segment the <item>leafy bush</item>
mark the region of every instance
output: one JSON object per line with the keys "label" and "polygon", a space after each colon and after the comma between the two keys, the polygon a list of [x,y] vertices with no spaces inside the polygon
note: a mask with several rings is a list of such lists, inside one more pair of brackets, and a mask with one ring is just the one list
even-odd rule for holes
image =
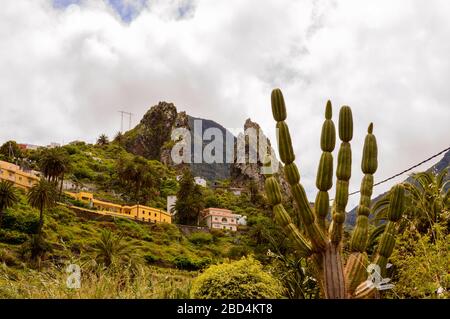
{"label": "leafy bush", "polygon": [[264,272],[260,263],[251,257],[247,258],[245,257],[238,261],[212,266],[193,281],[191,292],[191,297],[198,299],[252,299],[279,298],[282,294],[282,289],[280,284],[273,276],[268,273]]}
{"label": "leafy bush", "polygon": [[146,262],[150,264],[153,263],[157,262],[161,259],[159,257],[154,255],[150,253],[145,255],[144,254],[144,258]]}
{"label": "leafy bush", "polygon": [[245,246],[232,246],[227,253],[227,257],[231,259],[238,259],[249,254],[251,252],[249,248]]}
{"label": "leafy bush", "polygon": [[39,221],[38,216],[35,214],[30,212],[12,213],[7,210],[3,217],[2,228],[7,229],[13,230],[24,233],[28,234],[32,234],[37,232]]}
{"label": "leafy bush", "polygon": [[213,242],[213,237],[211,234],[203,232],[193,232],[189,237],[189,241],[197,245],[204,245],[209,244]]}
{"label": "leafy bush", "polygon": [[176,256],[172,261],[176,268],[184,270],[198,270],[204,268],[210,264],[211,260],[210,259],[206,257],[202,258],[199,260],[194,260],[186,256]]}
{"label": "leafy bush", "polygon": [[[404,298],[450,298],[450,251],[449,247],[450,239],[450,235],[445,233],[445,228],[437,224],[432,227],[433,234],[422,235],[418,231],[410,230],[403,233],[398,238],[394,252],[391,257],[393,273],[388,274],[395,286],[392,292],[388,291],[386,292],[388,296]],[[431,240],[434,236],[435,241]]]}
{"label": "leafy bush", "polygon": [[17,231],[13,230],[8,230],[0,229],[0,242],[16,245],[21,244],[28,240],[28,236],[27,235]]}

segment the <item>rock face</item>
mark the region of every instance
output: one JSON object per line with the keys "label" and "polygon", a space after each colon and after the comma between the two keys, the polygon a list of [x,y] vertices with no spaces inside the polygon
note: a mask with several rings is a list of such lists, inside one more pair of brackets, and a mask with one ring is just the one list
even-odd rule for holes
{"label": "rock face", "polygon": [[[264,190],[265,176],[261,170],[264,164],[261,160],[264,155],[260,156],[259,154],[271,154],[275,156],[275,152],[272,146],[270,140],[266,137],[258,123],[254,122],[249,118],[246,121],[244,125],[244,132],[249,133],[245,138],[245,146],[244,159],[240,158],[238,147],[239,142],[236,142],[234,158],[234,162],[231,166],[231,178],[234,185],[238,187],[242,187],[250,181],[256,182],[259,190]],[[284,192],[288,189],[288,183],[284,180],[282,172],[282,165],[276,160],[278,164],[279,181]],[[254,131],[257,142],[249,143],[255,137],[250,137]],[[250,154],[250,153],[257,154],[256,163]]]}
{"label": "rock face", "polygon": [[158,104],[150,108],[137,126],[133,129],[125,133],[124,137],[126,150],[149,159],[161,160],[162,148],[166,142],[170,140],[171,132],[177,118],[177,109],[172,103],[160,102]]}
{"label": "rock face", "polygon": [[[258,124],[248,119],[244,125],[244,131],[251,129],[256,133],[257,143],[256,149],[250,149],[247,136],[244,151],[240,153],[237,151],[238,139],[229,131],[221,125],[214,121],[190,116],[184,112],[178,112],[173,103],[160,102],[148,111],[137,126],[124,134],[124,144],[127,150],[134,154],[150,159],[158,160],[167,165],[178,169],[189,166],[195,176],[200,176],[210,181],[214,181],[222,179],[231,179],[232,186],[243,187],[250,181],[255,181],[261,191],[264,186],[265,177],[261,172],[262,162],[258,155],[260,138],[267,140],[266,150],[270,153],[274,154],[273,148]],[[176,142],[171,140],[172,129],[183,128],[188,130],[190,134],[191,163],[175,164],[171,157],[171,151]],[[219,163],[206,161],[203,157],[203,161],[196,163],[195,158],[195,150],[199,150],[202,154],[206,147],[218,137],[212,137],[208,140],[202,138],[208,130],[212,132],[221,133],[222,141],[217,143],[222,143],[222,157],[223,161]],[[251,151],[255,151],[257,161],[249,162],[249,155]],[[280,178],[282,188],[286,189],[287,185],[284,179]],[[278,170],[281,172],[281,163]]]}

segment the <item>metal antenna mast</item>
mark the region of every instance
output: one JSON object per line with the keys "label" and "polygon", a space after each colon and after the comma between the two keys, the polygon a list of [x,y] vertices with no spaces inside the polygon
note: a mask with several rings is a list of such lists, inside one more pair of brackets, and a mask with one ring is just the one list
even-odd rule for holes
{"label": "metal antenna mast", "polygon": [[119,132],[123,132],[123,126],[124,114],[129,116],[129,128],[127,129],[131,129],[131,118],[134,114],[129,112],[123,111],[119,111],[117,112],[121,113],[121,131]]}

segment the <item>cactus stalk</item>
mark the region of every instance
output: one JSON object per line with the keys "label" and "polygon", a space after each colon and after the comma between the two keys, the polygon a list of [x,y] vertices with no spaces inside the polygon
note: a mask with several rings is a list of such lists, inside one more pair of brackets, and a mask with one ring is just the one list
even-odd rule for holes
{"label": "cactus stalk", "polygon": [[340,110],[339,117],[339,137],[342,142],[338,154],[338,161],[336,175],[337,179],[335,200],[333,208],[332,217],[330,228],[331,241],[336,245],[337,245],[341,242],[343,233],[343,224],[345,220],[345,211],[348,200],[349,188],[349,182],[351,175],[351,170],[352,156],[350,142],[353,136],[353,122],[351,109],[347,106],[343,106]]}
{"label": "cactus stalk", "polygon": [[332,152],[335,147],[336,136],[335,127],[332,118],[332,106],[329,100],[326,105],[325,120],[322,127],[321,137],[321,141],[322,156],[321,156],[317,173],[316,186],[319,190],[316,197],[314,206],[318,224],[324,232],[326,228],[325,221],[329,211],[329,196],[328,191],[332,188],[333,166],[333,159]]}
{"label": "cactus stalk", "polygon": [[348,293],[352,295],[355,290],[364,280],[367,273],[366,269],[368,265],[368,258],[365,252],[368,238],[368,226],[369,222],[368,218],[370,214],[370,205],[373,188],[373,175],[377,169],[377,145],[375,136],[373,134],[373,124],[370,123],[367,134],[365,138],[363,149],[363,153],[361,165],[362,172],[365,174],[362,180],[360,190],[360,201],[357,210],[357,216],[356,225],[350,241],[350,249],[351,253],[345,268],[345,273]]}

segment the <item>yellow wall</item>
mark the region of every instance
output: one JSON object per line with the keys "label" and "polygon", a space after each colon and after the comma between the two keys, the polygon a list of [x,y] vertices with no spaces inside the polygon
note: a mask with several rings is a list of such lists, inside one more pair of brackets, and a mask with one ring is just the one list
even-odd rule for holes
{"label": "yellow wall", "polygon": [[99,211],[107,213],[109,212],[118,213],[130,218],[142,221],[149,222],[162,222],[171,223],[171,215],[160,209],[150,207],[142,205],[124,206],[108,202],[98,200],[94,198],[92,193],[83,192],[77,193],[65,192],[70,196],[76,199],[84,202],[91,203],[92,207],[97,209]]}
{"label": "yellow wall", "polygon": [[25,172],[18,166],[14,164],[4,161],[0,161],[0,179],[10,181],[17,187],[27,190],[33,186],[33,185],[39,181],[39,177],[30,172]]}

